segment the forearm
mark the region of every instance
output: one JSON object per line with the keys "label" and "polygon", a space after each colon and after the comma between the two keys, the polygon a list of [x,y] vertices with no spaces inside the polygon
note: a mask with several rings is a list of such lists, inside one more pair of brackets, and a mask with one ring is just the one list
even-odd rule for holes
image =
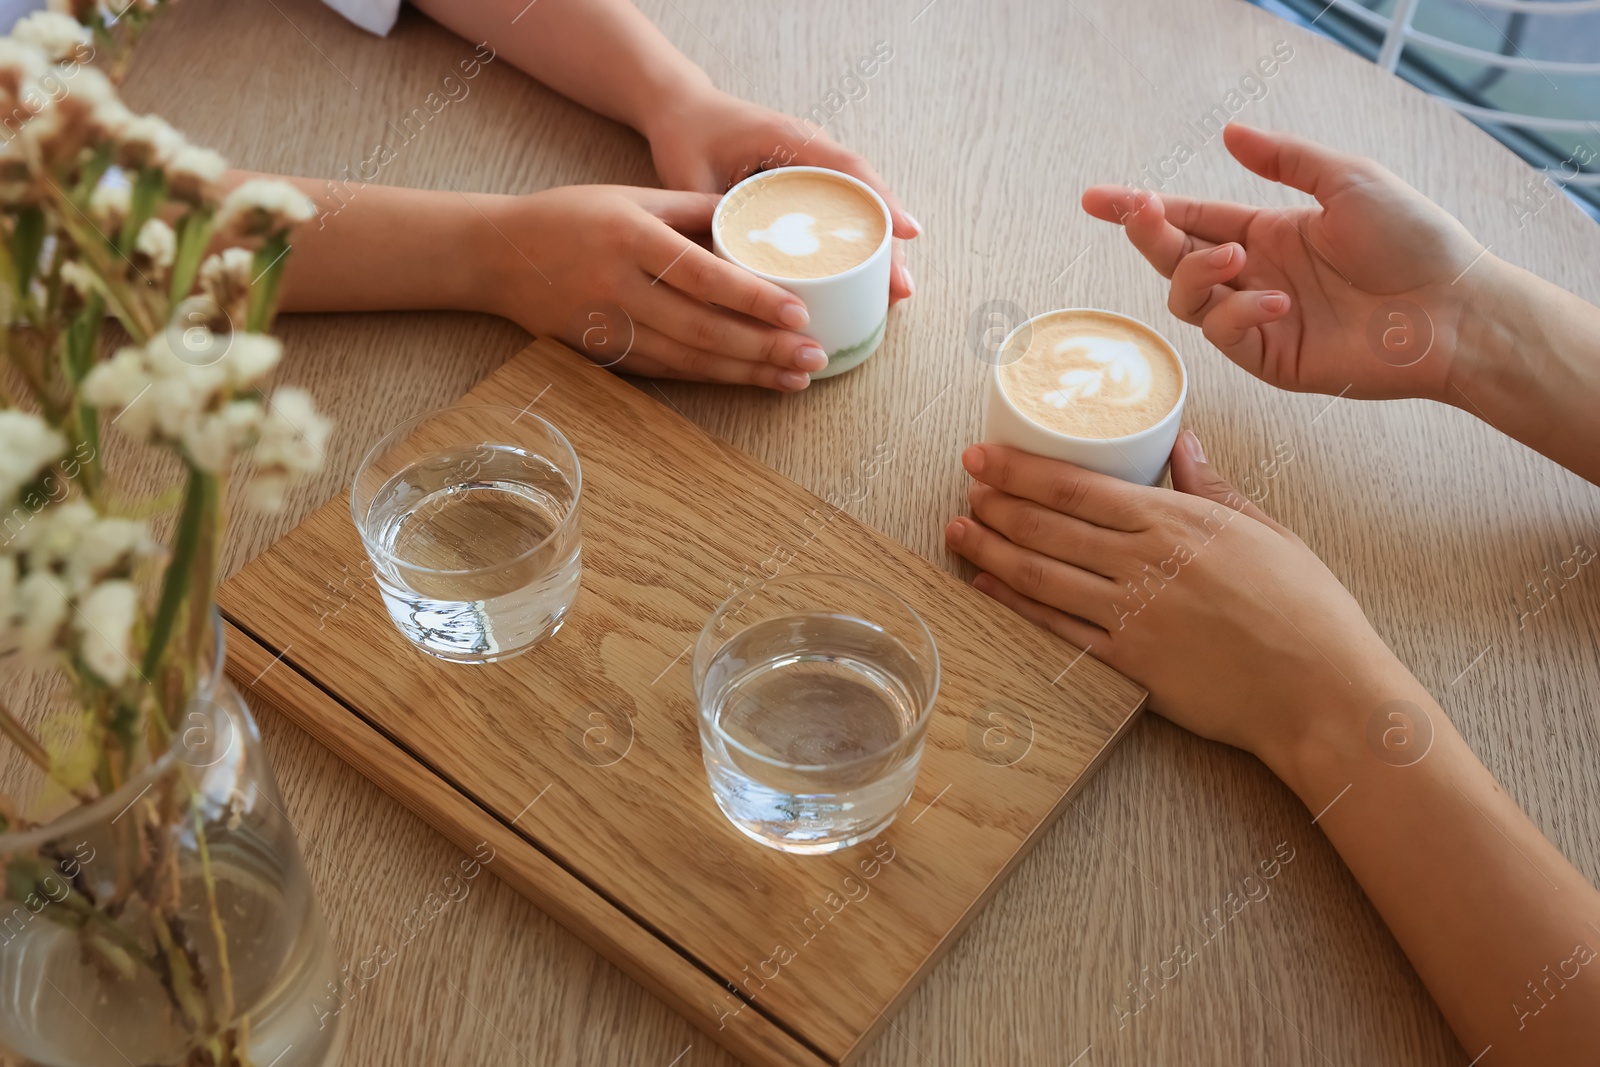
{"label": "forearm", "polygon": [[1464,317],[1457,362],[1460,369],[1445,398],[1593,483],[1600,484],[1600,421],[1594,414],[1600,407],[1600,309],[1536,276],[1488,256]]}
{"label": "forearm", "polygon": [[1382,680],[1386,699],[1405,701],[1409,706],[1362,703],[1323,720],[1327,727],[1290,755],[1270,761],[1317,819],[1407,954],[1471,1058],[1494,1046],[1486,1064],[1600,1063],[1600,895],[1533,825],[1483,766],[1418,682],[1397,670]]}
{"label": "forearm", "polygon": [[[485,215],[503,196],[425,190],[356,183],[341,185],[303,178],[282,178],[312,198],[319,216],[291,233],[291,252],[284,279],[281,306],[284,311],[489,310],[485,256],[486,242],[499,240]],[[231,171],[227,181],[229,187],[256,175]]]}
{"label": "forearm", "polygon": [[643,132],[657,106],[688,91],[711,87],[709,79],[627,0],[472,0],[416,0],[416,6],[436,21],[472,42],[486,42],[502,57],[556,91],[589,108]]}

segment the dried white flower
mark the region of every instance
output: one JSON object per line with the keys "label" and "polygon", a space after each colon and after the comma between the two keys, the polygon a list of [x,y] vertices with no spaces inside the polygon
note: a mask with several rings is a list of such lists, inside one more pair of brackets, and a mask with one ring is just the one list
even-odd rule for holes
{"label": "dried white flower", "polygon": [[0,410],[0,502],[9,505],[21,488],[34,480],[43,468],[59,459],[66,453],[68,444],[66,438],[37,415],[12,409]]}
{"label": "dried white flower", "polygon": [[287,182],[271,179],[250,179],[234,189],[224,201],[218,216],[218,231],[224,234],[239,237],[265,236],[310,220],[315,216],[315,207],[310,199]]}
{"label": "dried white flower", "polygon": [[91,505],[81,500],[72,500],[42,510],[31,524],[18,533],[18,544],[24,551],[28,572],[64,572],[71,558],[86,535],[99,520],[98,514]]}
{"label": "dried white flower", "polygon": [[232,322],[244,322],[247,316],[250,287],[253,279],[253,253],[248,249],[236,246],[227,248],[206,258],[199,269],[199,285]]}
{"label": "dried white flower", "polygon": [[121,166],[138,169],[153,166],[165,166],[187,145],[181,134],[161,117],[152,114],[134,117],[122,126],[118,139],[118,161]]}
{"label": "dried white flower", "polygon": [[131,193],[129,187],[123,183],[110,181],[102,181],[91,195],[89,203],[89,213],[105,231],[112,232],[119,229],[131,209]]}
{"label": "dried white flower", "polygon": [[263,421],[262,405],[256,400],[236,400],[228,403],[218,412],[202,416],[185,430],[182,441],[186,454],[196,466],[213,474],[222,471],[239,451],[256,438]]}
{"label": "dried white flower", "polygon": [[78,98],[99,107],[111,103],[121,104],[115,83],[105,73],[93,66],[85,66],[72,70],[58,66],[55,71],[60,77],[72,79],[68,96]]}
{"label": "dried white flower", "polygon": [[98,280],[92,271],[73,260],[63,262],[60,271],[60,277],[63,284],[85,299],[99,287]]}
{"label": "dried white flower", "polygon": [[[127,130],[138,118],[116,95],[108,80],[104,80],[107,92],[95,96],[95,102],[91,118],[92,125],[100,136],[120,143]],[[82,74],[101,75],[99,71],[92,68],[83,68]],[[90,78],[91,83],[100,80],[102,79]]]}
{"label": "dried white flower", "polygon": [[121,348],[114,357],[94,368],[83,382],[82,395],[93,405],[119,409],[118,427],[137,440],[166,442],[180,446],[190,461],[209,471],[223,471],[236,453],[254,439],[264,421],[259,402],[231,397],[233,393],[253,388],[279,363],[282,344],[272,336],[244,333],[218,335],[201,326],[180,330],[175,324],[139,348]]}
{"label": "dried white flower", "polygon": [[218,153],[206,148],[190,145],[186,145],[176,152],[166,167],[167,184],[172,196],[190,202],[197,201],[210,193],[223,178],[227,169],[226,160]]}
{"label": "dried white flower", "polygon": [[275,511],[281,508],[286,490],[297,476],[321,469],[332,424],[316,411],[310,394],[302,389],[286,386],[275,392],[254,453],[258,473],[251,487],[251,501],[258,510]]}
{"label": "dried white flower", "polygon": [[80,602],[75,628],[80,638],[79,652],[85,664],[102,680],[111,685],[117,685],[124,681],[133,665],[129,652],[129,639],[138,615],[138,594],[133,584],[125,580],[112,580],[99,583]]}
{"label": "dried white flower", "polygon": [[277,471],[258,471],[247,488],[247,501],[250,507],[258,511],[268,513],[276,513],[282,510],[289,490],[295,480],[289,474]]}
{"label": "dried white flower", "polygon": [[234,333],[226,355],[221,364],[227,375],[229,383],[234,389],[246,388],[256,384],[278,365],[282,354],[282,345],[278,339],[269,335],[249,333]]}
{"label": "dried white flower", "polygon": [[23,86],[43,76],[49,68],[49,60],[36,46],[7,37],[0,39],[0,87],[13,98],[20,98]]}
{"label": "dried white flower", "polygon": [[78,57],[81,50],[88,47],[92,39],[90,31],[68,15],[41,10],[16,22],[11,31],[12,38],[40,49],[53,62],[59,63]]}
{"label": "dried white flower", "polygon": [[113,357],[98,364],[87,375],[81,388],[82,397],[95,406],[125,409],[151,384],[151,377],[142,349],[126,346],[118,350]]}
{"label": "dried white flower", "polygon": [[157,547],[150,537],[147,523],[113,516],[100,518],[84,530],[66,560],[66,576],[70,590],[78,596],[97,582],[127,573],[139,557],[150,554]]}
{"label": "dried white flower", "polygon": [[158,218],[149,218],[140,229],[135,242],[135,250],[150,260],[151,264],[159,271],[164,272],[171,267],[176,253],[176,239],[173,229],[165,222]]}
{"label": "dried white flower", "polygon": [[[68,162],[88,146],[96,131],[108,129],[108,118],[125,112],[109,79],[100,71],[88,66],[67,68],[57,66],[51,70],[48,77],[27,88],[28,98],[39,103],[31,120],[21,125],[19,141],[25,156],[42,166],[53,166]],[[59,91],[69,77],[72,84],[63,95]]]}
{"label": "dried white flower", "polygon": [[156,412],[156,425],[159,439],[170,442],[181,442],[199,419],[222,382],[222,374],[213,366],[191,368],[188,373],[159,378],[153,384],[148,398]]}
{"label": "dried white flower", "polygon": [[17,587],[18,632],[22,649],[30,655],[42,655],[55,647],[70,609],[69,601],[65,591],[53,575],[43,571],[35,571],[22,578]]}

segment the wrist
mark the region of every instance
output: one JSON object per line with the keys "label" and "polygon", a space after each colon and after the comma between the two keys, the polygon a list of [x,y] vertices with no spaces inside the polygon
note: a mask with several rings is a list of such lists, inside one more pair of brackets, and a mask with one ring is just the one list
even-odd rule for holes
{"label": "wrist", "polygon": [[1254,748],[1254,752],[1314,813],[1345,785],[1378,762],[1398,767],[1421,759],[1442,729],[1450,729],[1443,713],[1424,688],[1385,647],[1365,670],[1344,682],[1310,692],[1293,716],[1297,726]]}
{"label": "wrist", "polygon": [[446,250],[450,263],[445,273],[449,276],[456,308],[514,319],[509,298],[512,280],[522,276],[535,255],[535,249],[522,247],[515,242],[525,240],[526,225],[518,225],[517,212],[526,210],[526,205],[519,203],[541,195],[536,193],[523,196],[492,194],[470,194],[472,198],[458,197],[457,229]]}
{"label": "wrist", "polygon": [[1443,402],[1486,418],[1485,405],[1492,405],[1496,398],[1515,392],[1528,373],[1527,354],[1530,349],[1529,329],[1537,329],[1537,317],[1529,314],[1538,298],[1539,279],[1494,256],[1485,254],[1484,261],[1472,269],[1457,328]]}
{"label": "wrist", "polygon": [[677,130],[685,117],[703,110],[704,102],[718,93],[708,76],[699,68],[686,62],[684,66],[672,65],[657,71],[642,73],[636,89],[628,123],[654,146],[659,139],[679,136]]}

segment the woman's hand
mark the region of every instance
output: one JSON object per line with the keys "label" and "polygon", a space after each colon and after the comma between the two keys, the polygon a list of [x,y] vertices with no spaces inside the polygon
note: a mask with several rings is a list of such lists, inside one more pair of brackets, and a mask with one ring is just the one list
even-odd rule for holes
{"label": "woman's hand", "polygon": [[[895,238],[910,239],[920,235],[920,225],[900,204],[883,180],[863,158],[835,143],[819,130],[809,132],[799,120],[708,87],[683,92],[658,108],[645,128],[659,176],[669,188],[722,194],[733,184],[760,170],[792,164],[824,167],[847,173],[867,183],[883,198],[890,210]],[[911,296],[914,286],[900,246],[896,244],[891,275],[891,303]]]}
{"label": "woman's hand", "polygon": [[480,214],[494,228],[482,236],[488,310],[514,320],[532,333],[557,336],[602,364],[626,373],[760,386],[791,391],[807,387],[810,372],[826,367],[827,355],[802,333],[809,319],[800,298],[717,257],[684,235],[708,231],[716,196],[616,186],[572,186],[519,197],[494,198]]}
{"label": "woman's hand", "polygon": [[1114,186],[1097,186],[1084,193],[1083,208],[1099,219],[1122,223],[1132,244],[1172,283],[1168,303],[1174,315],[1202,329],[1206,338],[1247,371],[1280,388],[1376,399],[1416,396],[1458,403],[1446,393],[1468,352],[1457,345],[1464,313],[1485,302],[1485,278],[1493,260],[1458,221],[1389,171],[1370,159],[1337,153],[1309,140],[1234,124],[1223,132],[1232,156],[1255,174],[1313,195],[1318,204],[1284,209],[1166,196]]}
{"label": "woman's hand", "polygon": [[1207,465],[1194,435],[1185,431],[1172,455],[1173,490],[1140,486],[1002,446],[974,445],[962,457],[975,482],[968,494],[974,518],[957,517],[945,528],[948,546],[980,567],[976,588],[1078,646],[1148,688],[1153,710],[1194,732],[1253,752],[1273,766],[1286,766],[1307,740],[1331,728],[1347,728],[1352,707],[1374,709],[1409,675],[1377,637],[1356,602],[1306,545],[1237,492]]}

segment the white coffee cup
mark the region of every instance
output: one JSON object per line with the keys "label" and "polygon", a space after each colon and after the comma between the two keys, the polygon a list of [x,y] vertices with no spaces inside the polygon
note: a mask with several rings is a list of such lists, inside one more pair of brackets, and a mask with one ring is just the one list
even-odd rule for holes
{"label": "white coffee cup", "polygon": [[[886,330],[893,235],[889,210],[879,194],[853,176],[825,168],[793,166],[757,173],[733,186],[718,203],[712,227],[713,249],[718,256],[798,296],[806,306],[811,322],[802,332],[814,339],[830,360],[824,369],[810,373],[813,380],[834,376],[857,367],[878,349]],[[731,254],[722,239],[720,223],[727,205],[738,200],[743,190],[778,173],[817,172],[853,185],[877,205],[885,223],[882,242],[865,260],[840,273],[824,277],[800,279],[779,277],[754,269]]]}
{"label": "white coffee cup", "polygon": [[1131,317],[1099,308],[1058,309],[1031,318],[1015,327],[995,351],[997,359],[1011,350],[1012,342],[1024,331],[1029,331],[1045,318],[1065,313],[1084,312],[1110,317],[1137,326],[1159,342],[1171,354],[1181,376],[1178,397],[1170,411],[1154,424],[1135,433],[1120,437],[1094,438],[1072,436],[1040,425],[1023,414],[1007,395],[1000,379],[1001,362],[996,362],[989,370],[981,441],[1005,445],[1135,483],[1153,486],[1162,481],[1180,426],[1188,385],[1187,367],[1174,346],[1155,329]]}

